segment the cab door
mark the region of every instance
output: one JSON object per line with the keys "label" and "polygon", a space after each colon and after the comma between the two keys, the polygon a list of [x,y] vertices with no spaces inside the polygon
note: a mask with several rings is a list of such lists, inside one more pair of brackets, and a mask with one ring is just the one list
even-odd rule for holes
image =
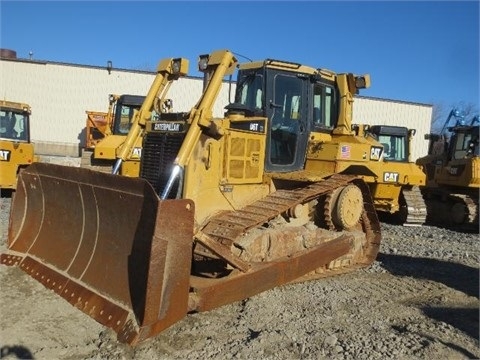
{"label": "cab door", "polygon": [[282,72],[277,70],[270,70],[267,74],[266,93],[266,110],[269,121],[267,148],[266,171],[275,172],[287,172],[299,170],[304,168],[309,126],[307,119],[308,111],[307,112],[308,77],[303,77],[295,73]]}

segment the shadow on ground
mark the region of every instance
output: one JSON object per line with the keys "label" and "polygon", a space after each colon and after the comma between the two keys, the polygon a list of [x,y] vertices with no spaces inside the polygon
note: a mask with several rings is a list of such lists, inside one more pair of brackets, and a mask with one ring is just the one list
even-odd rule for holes
{"label": "shadow on ground", "polygon": [[470,296],[474,296],[479,298],[479,269],[461,264],[436,259],[411,257],[402,255],[396,255],[379,253],[377,260],[382,263],[383,267],[394,275],[405,276],[430,280],[441,283],[451,288],[461,291]]}

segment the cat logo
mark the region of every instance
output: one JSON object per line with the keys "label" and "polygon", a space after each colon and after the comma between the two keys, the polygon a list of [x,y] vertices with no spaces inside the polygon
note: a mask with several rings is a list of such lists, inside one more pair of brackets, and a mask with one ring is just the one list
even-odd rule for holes
{"label": "cat logo", "polygon": [[371,147],[370,160],[374,160],[376,161],[380,160],[383,151],[383,147],[373,146]]}
{"label": "cat logo", "polygon": [[447,168],[447,170],[449,174],[455,176],[456,174],[457,176],[459,172],[457,171],[460,170],[456,167],[449,167],[451,168]]}
{"label": "cat logo", "polygon": [[139,148],[137,147],[133,149],[131,157],[133,159],[139,159],[141,158],[142,148]]}
{"label": "cat logo", "polygon": [[10,160],[10,156],[11,152],[8,150],[0,150],[0,161],[8,161]]}
{"label": "cat logo", "polygon": [[386,182],[398,182],[399,177],[399,173],[391,172],[384,172],[383,177],[383,181]]}

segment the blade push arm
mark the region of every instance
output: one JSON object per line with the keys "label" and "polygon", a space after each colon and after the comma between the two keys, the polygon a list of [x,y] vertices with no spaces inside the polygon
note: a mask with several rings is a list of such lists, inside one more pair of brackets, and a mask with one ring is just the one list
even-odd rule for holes
{"label": "blade push arm", "polygon": [[224,77],[233,73],[237,63],[237,61],[231,52],[227,50],[215,51],[208,55],[202,55],[199,59],[199,70],[205,72],[208,78],[208,82],[205,87],[202,95],[196,105],[190,112],[189,122],[190,126],[176,158],[174,162],[174,168],[164,189],[161,195],[162,200],[167,198],[173,184],[178,175],[182,172],[184,167],[188,162],[195,146],[199,140],[203,129],[209,128],[211,124],[210,121],[212,117],[212,108],[221,88]]}
{"label": "blade push arm", "polygon": [[117,154],[117,160],[112,171],[113,174],[118,174],[122,162],[128,158],[132,151],[138,138],[142,136],[145,127],[146,121],[150,119],[153,107],[157,98],[164,99],[167,92],[173,81],[178,79],[179,77],[184,76],[188,73],[188,60],[183,58],[168,58],[160,61],[157,70],[157,74],[140,109],[135,111],[134,118],[132,125],[125,141]]}

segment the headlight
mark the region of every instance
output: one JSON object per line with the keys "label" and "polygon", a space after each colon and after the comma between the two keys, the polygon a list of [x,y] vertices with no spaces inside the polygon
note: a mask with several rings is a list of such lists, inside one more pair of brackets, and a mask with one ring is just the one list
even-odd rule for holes
{"label": "headlight", "polygon": [[179,73],[181,68],[180,59],[174,59],[172,63],[172,72],[173,74],[177,74]]}
{"label": "headlight", "polygon": [[183,58],[175,58],[170,60],[172,61],[168,64],[171,66],[171,74],[177,76],[183,76],[187,75],[189,63],[187,59]]}
{"label": "headlight", "polygon": [[362,89],[370,87],[370,79],[369,75],[365,75],[363,76],[356,76],[355,79],[355,87],[358,89]]}
{"label": "headlight", "polygon": [[206,55],[200,55],[199,58],[198,65],[199,71],[203,72],[204,71],[207,69],[208,65],[209,56],[208,54]]}

